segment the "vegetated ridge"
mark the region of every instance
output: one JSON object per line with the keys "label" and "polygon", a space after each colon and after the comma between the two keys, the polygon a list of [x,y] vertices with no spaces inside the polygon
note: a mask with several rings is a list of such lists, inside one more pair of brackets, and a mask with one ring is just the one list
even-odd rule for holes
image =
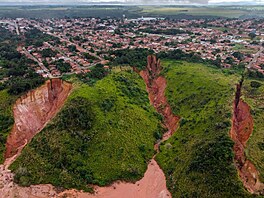
{"label": "vegetated ridge", "polygon": [[235,143],[234,147],[235,159],[235,163],[240,177],[245,187],[250,193],[255,194],[259,194],[264,195],[264,184],[260,180],[258,171],[252,162],[246,157],[245,150],[246,144],[250,137],[253,131],[253,127],[254,123],[253,118],[251,114],[249,105],[241,99],[241,90],[243,85],[244,77],[237,86],[234,104],[233,106],[234,111],[232,121],[232,125],[230,133],[231,137]]}
{"label": "vegetated ridge", "polygon": [[166,77],[167,83],[166,96],[174,114],[181,116],[177,133],[160,145],[160,152],[156,155],[156,160],[163,170],[167,179],[167,186],[173,197],[249,197],[250,195],[243,187],[242,182],[240,182],[234,162],[233,142],[229,136],[231,126],[233,95],[235,92],[235,82],[238,82],[240,76],[227,74],[215,67],[203,64],[171,60],[162,60],[163,69],[162,74]]}
{"label": "vegetated ridge", "polygon": [[162,133],[162,129],[160,125],[160,116],[156,113],[154,108],[149,104],[148,95],[145,89],[144,82],[137,73],[129,72],[123,72],[113,73],[102,79],[97,81],[92,87],[82,83],[75,83],[76,87],[67,100],[63,108],[47,126],[39,133],[34,138],[23,150],[21,154],[10,168],[15,174],[15,181],[22,186],[28,186],[34,184],[38,184],[49,183],[57,187],[61,187],[65,189],[76,189],[80,190],[91,191],[92,187],[87,184],[93,184],[101,186],[109,185],[118,180],[130,182],[135,182],[142,178],[147,168],[147,164],[154,154],[153,145]]}
{"label": "vegetated ridge", "polygon": [[264,135],[263,137],[264,129],[264,121],[263,123],[264,117],[264,83],[263,79],[249,76],[246,72],[243,84],[242,95],[241,99],[245,102],[250,106],[250,112],[253,118],[254,122],[254,128],[252,134],[246,144],[245,152],[247,159],[251,161],[259,172],[259,180],[264,184],[264,165],[263,161],[264,157]]}
{"label": "vegetated ridge", "polygon": [[[143,178],[135,183],[134,184],[121,182],[115,183],[108,187],[95,187],[95,196],[91,195],[82,193],[72,190],[66,191],[61,194],[67,196],[73,195],[85,198],[91,198],[95,197],[106,198],[123,198],[125,194],[127,198],[132,198],[136,197],[145,198],[152,198],[156,197],[163,198],[170,198],[171,195],[166,186],[166,180],[165,176],[163,172],[155,160],[155,154],[150,161],[148,165],[147,171],[145,173]],[[147,65],[144,70],[138,71],[138,69],[142,69],[142,67],[138,68],[134,67],[134,70],[138,73],[140,73],[141,77],[144,79],[150,102],[155,108],[158,113],[163,116],[162,120],[166,128],[167,132],[163,134],[156,134],[157,138],[160,138],[155,145],[155,150],[158,151],[159,144],[167,139],[175,132],[178,125],[179,117],[174,115],[165,97],[166,79],[160,75],[162,68],[159,60],[157,60],[155,55],[149,55],[147,58]]]}
{"label": "vegetated ridge", "polygon": [[[115,191],[112,187],[100,188],[95,189],[98,196],[105,196],[99,193],[101,188],[108,195],[112,192],[114,193],[110,195],[118,195],[118,192],[124,193],[125,192],[132,193],[131,195],[132,197],[135,192],[139,192],[139,196],[147,197],[146,196],[152,197],[150,196],[157,196],[168,197],[169,193],[166,189],[166,183],[164,175],[155,161],[151,161],[149,164],[148,169],[144,176],[144,178],[139,181],[135,184],[115,184]],[[133,83],[130,81],[136,80],[135,76],[136,74],[131,75],[125,72],[121,72],[120,74],[114,74],[104,80],[98,82],[96,85],[100,90],[104,85],[109,84],[114,85],[110,82],[115,78],[115,86],[120,87],[121,82],[122,94],[128,94],[124,86],[129,86],[131,91],[136,88],[131,87]],[[83,87],[83,90],[81,88],[78,92],[78,87],[71,96],[65,107],[63,108],[62,112],[66,111],[69,113],[70,119],[76,119],[76,117],[72,117],[70,111],[67,110],[71,105],[68,103],[71,103],[77,99],[83,94],[88,92],[91,97],[96,95],[94,91],[90,91],[93,89],[98,89],[96,88],[92,88],[91,87],[89,91],[84,89],[86,87]],[[113,99],[111,95],[112,91],[108,92],[107,98],[104,97],[105,94],[102,94],[101,90],[100,93],[101,93],[100,98],[106,101],[102,103],[99,100],[100,108],[104,108],[106,115],[113,107],[109,107],[109,103],[111,104],[113,101],[118,102]],[[175,129],[178,121],[178,118],[172,114],[168,116],[168,112],[173,113],[169,110],[169,106],[170,105],[166,104],[166,111],[167,113],[166,118],[171,118],[169,119],[177,122],[168,124],[170,128],[168,135]],[[18,175],[18,181],[22,183],[27,176],[29,172],[25,168],[20,166],[18,173],[23,175]],[[148,67],[153,69],[158,66],[160,72],[160,65],[155,63],[157,63],[155,58],[148,57],[149,63]],[[156,131],[154,134],[156,138],[161,138],[160,132]],[[65,191],[67,192],[59,195],[68,195],[69,192],[72,196],[72,192]],[[72,122],[67,122],[70,128],[72,128]],[[165,82],[165,86],[162,90],[164,96],[164,92],[166,85],[166,80]],[[129,101],[133,98],[133,94],[129,96]],[[142,107],[145,108],[145,103],[141,103]],[[56,118],[55,123],[60,125],[63,123],[58,123]],[[85,194],[86,198],[93,195]],[[63,118],[63,115],[58,115],[57,117]],[[49,138],[49,135],[47,133],[45,139]],[[25,170],[24,175],[21,172],[22,169]],[[141,150],[147,149],[140,146]],[[114,88],[115,94],[120,92],[115,90]],[[161,102],[166,101],[163,97]],[[82,111],[82,108],[78,108],[79,111]],[[52,130],[52,125],[48,128]],[[138,102],[136,101],[130,101],[133,103]],[[163,136],[167,138],[169,135]],[[122,189],[126,189],[126,191],[122,191]],[[89,104],[92,106],[93,102]],[[123,84],[123,82],[124,81],[127,83]],[[103,86],[99,86],[100,83]],[[47,144],[44,146],[47,148]],[[50,166],[47,163],[46,166]],[[74,191],[79,195],[78,192]],[[40,139],[36,137],[35,139]],[[71,111],[74,111],[73,108]],[[137,93],[131,92],[135,94]],[[109,100],[111,97],[111,101]],[[140,98],[143,99],[143,97]],[[153,143],[152,146],[153,149]],[[28,151],[23,151],[26,152]]]}

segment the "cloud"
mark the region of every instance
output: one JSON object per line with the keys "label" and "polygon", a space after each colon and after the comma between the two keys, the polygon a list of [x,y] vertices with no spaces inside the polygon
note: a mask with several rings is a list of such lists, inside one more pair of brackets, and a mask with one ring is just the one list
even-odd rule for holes
{"label": "cloud", "polygon": [[0,3],[18,3],[43,4],[69,4],[88,3],[92,3],[111,2],[116,2],[134,4],[157,4],[161,5],[178,4],[206,4],[223,3],[227,3],[234,2],[239,4],[239,2],[264,3],[264,0],[0,0]]}
{"label": "cloud", "polygon": [[[136,2],[139,2],[149,4],[165,3],[175,3],[175,4],[177,3],[182,4],[187,3],[185,4],[194,3],[196,4],[197,3],[207,4],[208,2],[208,0],[136,0]],[[135,2],[135,0],[129,0],[125,1],[130,3],[132,2]]]}
{"label": "cloud", "polygon": [[133,3],[152,4],[161,4],[165,3],[178,4],[187,4],[192,3],[197,4],[195,3],[207,4],[208,2],[208,0],[0,0],[0,2],[4,2],[9,3],[7,2],[14,3],[21,3],[25,2],[32,3],[40,3],[42,2],[46,4],[47,3],[71,3],[69,2],[76,3],[88,3],[92,2],[94,3],[107,2],[114,1],[112,2],[129,3]]}

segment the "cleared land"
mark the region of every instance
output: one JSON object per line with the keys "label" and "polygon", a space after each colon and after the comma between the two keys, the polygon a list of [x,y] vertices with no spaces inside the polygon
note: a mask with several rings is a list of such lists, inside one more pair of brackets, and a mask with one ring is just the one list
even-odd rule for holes
{"label": "cleared land", "polygon": [[236,44],[233,48],[233,50],[238,51],[244,53],[254,54],[257,53],[257,50],[255,49],[246,48],[244,45],[240,44]]}
{"label": "cleared land", "polygon": [[167,61],[162,62],[164,68],[164,75],[167,80],[166,96],[175,114],[181,116],[180,126],[176,133],[167,141],[161,145],[161,151],[157,156],[157,160],[161,167],[164,171],[167,178],[167,184],[169,189],[174,197],[248,197],[249,195],[244,189],[242,184],[238,176],[233,160],[234,155],[233,150],[233,143],[229,136],[232,112],[232,104],[234,99],[235,85],[239,81],[239,76],[225,74],[220,70],[201,64],[191,63],[180,61]]}

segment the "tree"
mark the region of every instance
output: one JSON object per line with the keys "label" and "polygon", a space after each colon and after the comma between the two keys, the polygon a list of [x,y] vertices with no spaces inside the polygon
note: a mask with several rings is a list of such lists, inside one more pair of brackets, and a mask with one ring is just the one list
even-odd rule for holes
{"label": "tree", "polygon": [[70,52],[76,52],[77,50],[76,46],[74,45],[69,45],[68,48]]}
{"label": "tree", "polygon": [[257,36],[254,32],[250,32],[252,33],[248,33],[250,34],[248,35],[251,39],[252,40]]}
{"label": "tree", "polygon": [[239,60],[242,60],[244,57],[244,55],[240,52],[234,52],[232,55]]}

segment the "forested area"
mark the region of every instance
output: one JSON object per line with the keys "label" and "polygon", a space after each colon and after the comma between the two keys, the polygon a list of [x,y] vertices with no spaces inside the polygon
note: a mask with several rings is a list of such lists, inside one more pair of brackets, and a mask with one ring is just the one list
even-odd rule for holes
{"label": "forested area", "polygon": [[[115,56],[115,57],[110,58],[114,66],[117,65],[129,65],[137,68],[141,70],[144,69],[147,64],[147,60],[146,57],[151,54],[155,54],[153,50],[150,50],[141,48],[137,48],[135,49],[131,49],[117,50],[109,53]],[[219,59],[212,61],[213,60],[202,59],[198,54],[194,53],[187,53],[179,49],[175,49],[177,50],[169,51],[167,52],[163,51],[157,54],[158,59],[164,59],[183,60],[198,63],[206,63],[219,67],[221,67],[221,60]]]}
{"label": "forested area", "polygon": [[63,73],[68,72],[72,71],[71,70],[71,68],[70,64],[61,59],[58,60],[54,62],[58,70]]}
{"label": "forested area", "polygon": [[146,57],[151,54],[154,54],[154,52],[155,51],[146,49],[140,48],[135,48],[137,49],[133,49],[117,50],[109,53],[115,56],[115,58],[113,58],[109,59],[113,62],[113,65],[129,65],[133,67],[135,67],[141,70],[145,68],[147,64],[147,59]]}
{"label": "forested area", "polygon": [[[135,49],[129,49],[117,50],[113,52],[110,52],[110,54],[115,56],[110,58],[110,61],[112,61],[113,66],[119,65],[129,65],[137,68],[140,70],[144,69],[147,64],[147,60],[146,57],[151,54],[155,54],[153,50],[150,50],[141,48],[137,48]],[[191,53],[187,53],[179,49],[174,50],[166,52],[164,51],[158,53],[157,56],[160,59],[165,59],[182,60],[191,62],[196,63],[202,63],[220,68],[222,68],[222,63],[220,57],[215,60],[203,59],[201,58],[199,54],[193,52]],[[242,63],[238,65],[234,63],[230,63],[232,68],[223,70],[224,72],[231,73],[243,73],[245,67]],[[251,72],[252,77],[253,76],[262,76],[257,72]]]}
{"label": "forested area", "polygon": [[35,73],[35,71],[30,67],[35,64],[33,61],[20,54],[16,49],[19,42],[19,38],[4,28],[0,28],[0,32],[1,36],[0,41],[0,90],[7,89],[9,94],[18,95],[29,90],[34,88],[38,86],[44,82],[44,78]]}
{"label": "forested area", "polygon": [[102,64],[98,64],[90,70],[92,71],[84,74],[79,74],[77,75],[78,79],[87,84],[92,85],[99,80],[102,79],[107,76],[110,72],[110,70],[105,68],[104,67]]}
{"label": "forested area", "polygon": [[33,45],[37,47],[41,47],[43,44],[43,42],[52,41],[55,43],[59,43],[60,41],[59,39],[50,35],[46,34],[35,28],[28,30],[25,34],[25,42],[26,46],[28,46]]}

